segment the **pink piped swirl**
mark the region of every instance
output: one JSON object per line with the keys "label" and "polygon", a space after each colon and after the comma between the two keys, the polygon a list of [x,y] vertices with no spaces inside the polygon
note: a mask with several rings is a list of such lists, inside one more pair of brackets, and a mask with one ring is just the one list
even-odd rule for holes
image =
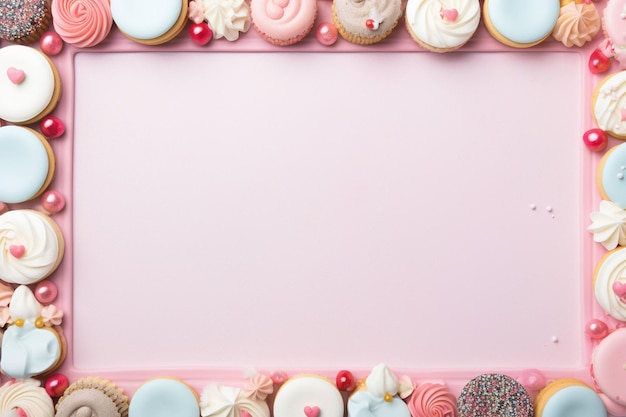
{"label": "pink piped swirl", "polygon": [[95,46],[104,40],[108,35],[111,29],[113,21],[110,6],[109,0],[54,0],[52,3],[52,12],[54,29],[65,42],[82,48]]}
{"label": "pink piped swirl", "polygon": [[457,413],[456,398],[448,389],[445,385],[429,383],[423,383],[415,390],[408,401],[408,406],[412,417],[457,417]]}

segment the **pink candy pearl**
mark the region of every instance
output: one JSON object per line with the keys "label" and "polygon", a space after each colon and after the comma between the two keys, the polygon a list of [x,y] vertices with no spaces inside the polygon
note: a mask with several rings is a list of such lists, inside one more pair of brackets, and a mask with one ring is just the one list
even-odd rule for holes
{"label": "pink candy pearl", "polygon": [[328,22],[324,22],[319,24],[316,31],[316,37],[319,42],[324,45],[327,46],[333,45],[338,39],[338,32],[336,28],[332,23]]}
{"label": "pink candy pearl", "polygon": [[45,304],[49,304],[53,302],[56,298],[58,294],[58,290],[56,286],[52,281],[45,280],[38,283],[35,289],[34,294],[36,298],[40,303]]}
{"label": "pink candy pearl", "polygon": [[527,369],[523,370],[518,381],[521,384],[527,389],[531,391],[538,391],[546,386],[546,379],[542,372],[536,369]]}
{"label": "pink candy pearl", "polygon": [[40,39],[39,44],[42,52],[49,56],[53,56],[58,55],[61,51],[63,47],[63,41],[57,33],[53,32],[46,32]]}
{"label": "pink candy pearl", "polygon": [[44,193],[41,200],[42,206],[44,210],[51,214],[55,214],[61,211],[65,206],[65,199],[62,194],[57,191],[51,190]]}
{"label": "pink candy pearl", "polygon": [[588,321],[585,328],[585,332],[588,337],[594,340],[601,340],[609,334],[609,330],[607,324],[601,320],[597,319],[593,319]]}

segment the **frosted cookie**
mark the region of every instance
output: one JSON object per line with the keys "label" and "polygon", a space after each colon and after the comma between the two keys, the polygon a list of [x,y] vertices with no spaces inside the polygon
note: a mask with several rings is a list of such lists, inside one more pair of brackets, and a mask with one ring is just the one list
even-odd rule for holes
{"label": "frosted cookie", "polygon": [[0,0],[0,38],[12,42],[26,44],[33,43],[39,40],[48,28],[50,24],[51,18],[49,4],[49,0]]}
{"label": "frosted cookie", "polygon": [[386,38],[393,30],[397,24],[402,12],[401,5],[401,0],[333,0],[332,9],[332,19],[339,33],[343,38],[352,43],[365,45],[377,43]]}
{"label": "frosted cookie", "polygon": [[614,58],[620,65],[620,69],[626,68],[626,21],[622,17],[626,4],[626,0],[608,0],[602,14],[602,26],[606,41],[603,50],[604,54],[609,58]]}
{"label": "frosted cookie", "polygon": [[531,47],[540,43],[551,35],[557,22],[560,10],[560,0],[485,0],[483,7],[484,23],[489,33],[498,41],[508,46],[519,48]]}
{"label": "frosted cookie", "polygon": [[238,39],[241,33],[245,33],[249,30],[251,21],[250,10],[247,3],[243,0],[192,0],[189,4],[189,19],[198,25],[206,20],[212,31],[214,39],[224,38],[229,41],[234,41]]}
{"label": "frosted cookie", "polygon": [[597,126],[611,135],[620,139],[626,139],[626,71],[621,71],[604,78],[595,88],[592,94],[591,106],[592,114]]}
{"label": "frosted cookie", "polygon": [[156,45],[168,42],[175,38],[184,28],[187,22],[188,0],[163,0],[156,2],[152,0],[111,0],[111,11],[113,20],[124,35],[137,42],[150,45]]}
{"label": "frosted cookie", "polygon": [[64,253],[64,241],[61,231],[53,220],[45,214],[32,210],[23,209],[8,211],[0,216],[0,279],[6,282],[18,284],[33,284],[44,279],[53,273],[60,264]]}
{"label": "frosted cookie", "polygon": [[18,410],[22,411],[26,417],[54,417],[54,408],[52,400],[43,387],[41,387],[39,381],[32,379],[25,379],[23,380],[12,380],[7,382],[0,387],[0,415],[10,417],[19,417],[22,415]]}
{"label": "frosted cookie", "polygon": [[95,46],[103,41],[108,35],[112,27],[113,21],[110,7],[109,0],[53,0],[51,9],[54,28],[56,32],[65,42],[82,48]]}
{"label": "frosted cookie", "polygon": [[201,417],[235,417],[239,416],[254,417],[270,417],[270,412],[268,404],[263,400],[260,399],[254,394],[247,393],[239,388],[213,384],[204,388],[200,397]]}
{"label": "frosted cookie", "polygon": [[533,417],[533,404],[529,395],[523,386],[512,378],[508,376],[500,374],[483,374],[469,381],[463,388],[457,402],[458,408],[459,416],[464,417],[506,416],[525,417]]}
{"label": "frosted cookie", "polygon": [[0,100],[0,118],[16,124],[28,124],[39,120],[51,112],[59,101],[61,90],[60,78],[57,70],[51,60],[34,48],[20,45],[13,45],[0,48],[0,96],[4,99]]}
{"label": "frosted cookie", "polygon": [[602,244],[608,250],[612,250],[619,246],[626,246],[626,210],[618,206],[614,203],[606,200],[601,200],[599,207],[599,211],[590,213],[590,217],[592,224],[586,229],[593,233],[595,242]]}
{"label": "frosted cookie", "polygon": [[405,18],[406,26],[411,37],[421,46],[433,52],[446,52],[458,49],[470,40],[479,25],[481,10],[479,0],[408,0],[406,7]]}
{"label": "frosted cookie", "polygon": [[554,380],[538,393],[535,402],[535,417],[607,417],[607,412],[602,401],[597,393],[580,380],[568,378]]}
{"label": "frosted cookie", "polygon": [[124,395],[121,389],[115,386],[112,382],[96,377],[86,377],[78,380],[70,385],[59,399],[56,405],[56,417],[73,417],[84,416],[107,417],[128,417],[128,397]]}
{"label": "frosted cookie", "polygon": [[600,194],[604,200],[612,201],[618,208],[626,208],[626,175],[626,143],[614,147],[607,151],[600,161],[597,168],[596,175],[596,185]]}
{"label": "frosted cookie", "polygon": [[626,407],[626,373],[624,370],[624,352],[626,349],[626,328],[618,328],[603,339],[599,343],[593,350],[591,360],[591,371],[594,382],[598,389],[607,400],[616,404],[617,406]]}
{"label": "frosted cookie", "polygon": [[250,5],[252,22],[257,32],[267,41],[273,44],[281,46],[286,46],[299,42],[310,32],[314,25],[317,14],[317,4],[316,0],[283,0],[279,1],[271,0],[251,0]]}
{"label": "frosted cookie", "polygon": [[438,416],[457,417],[457,402],[456,398],[445,385],[432,383],[421,383],[413,392],[408,401],[408,406],[412,417],[433,417]]}
{"label": "frosted cookie", "polygon": [[341,394],[333,383],[329,380],[320,376],[314,375],[299,375],[288,380],[282,385],[276,394],[274,401],[273,413],[274,417],[292,417],[296,416],[309,417],[343,417],[344,413],[344,403]]}
{"label": "frosted cookie", "polygon": [[12,378],[28,378],[49,373],[60,365],[65,356],[65,344],[59,327],[52,328],[46,327],[41,318],[42,307],[36,299],[29,287],[22,285],[15,289],[9,308],[12,324],[5,331],[2,340],[2,354],[0,358],[0,368],[4,374]]}
{"label": "frosted cookie", "polygon": [[398,379],[385,364],[380,364],[375,366],[370,374],[366,379],[363,387],[352,394],[349,399],[347,405],[348,417],[411,417],[409,409],[407,405],[398,395],[399,384]]}
{"label": "frosted cookie", "polygon": [[156,378],[148,381],[142,384],[132,396],[129,407],[129,417],[197,417],[200,413],[197,394],[185,383],[175,378]]}
{"label": "frosted cookie", "polygon": [[19,203],[31,200],[39,196],[47,189],[54,177],[56,162],[53,150],[46,139],[36,131],[30,128],[14,126],[2,126],[0,130],[0,201],[7,203]]}
{"label": "frosted cookie", "polygon": [[598,303],[604,310],[608,314],[617,320],[626,321],[626,278],[626,248],[619,248],[605,254],[596,266],[593,279],[594,294]]}
{"label": "frosted cookie", "polygon": [[596,7],[592,2],[576,0],[577,1],[570,1],[563,5],[560,10],[558,19],[552,34],[553,37],[567,47],[571,47],[575,46],[580,47],[594,38],[601,28],[601,19]]}

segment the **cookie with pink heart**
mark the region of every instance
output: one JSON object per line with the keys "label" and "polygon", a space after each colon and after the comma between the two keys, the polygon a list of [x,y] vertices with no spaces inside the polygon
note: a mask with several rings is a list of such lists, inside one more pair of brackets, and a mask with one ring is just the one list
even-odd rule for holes
{"label": "cookie with pink heart", "polygon": [[594,274],[593,285],[595,297],[599,305],[604,309],[607,314],[620,321],[626,321],[626,248],[619,248],[605,254],[603,258],[598,262]]}
{"label": "cookie with pink heart", "polygon": [[28,124],[38,121],[50,113],[56,106],[59,100],[61,92],[61,84],[58,72],[52,61],[45,55],[38,50],[30,47],[19,45],[11,45],[0,49],[0,96],[4,98],[0,102],[0,118],[16,124]]}
{"label": "cookie with pink heart", "polygon": [[274,401],[274,417],[343,417],[344,413],[344,403],[342,395],[332,381],[321,376],[309,374],[295,376],[289,379],[282,385],[276,394]]}
{"label": "cookie with pink heart", "polygon": [[447,52],[455,50],[466,44],[473,36],[479,25],[481,13],[480,5],[478,0],[408,0],[405,15],[406,28],[413,39],[422,47],[433,52]]}
{"label": "cookie with pink heart", "polygon": [[28,286],[22,285],[15,289],[9,307],[11,324],[4,333],[2,340],[2,355],[0,359],[0,368],[5,375],[18,379],[28,378],[50,372],[60,365],[65,355],[65,345],[59,328],[47,327],[42,318],[42,307]]}

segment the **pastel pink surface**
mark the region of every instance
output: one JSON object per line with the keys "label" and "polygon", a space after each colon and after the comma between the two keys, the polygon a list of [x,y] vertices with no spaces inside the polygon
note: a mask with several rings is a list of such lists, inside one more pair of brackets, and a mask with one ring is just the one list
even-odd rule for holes
{"label": "pastel pink surface", "polygon": [[[64,98],[76,95],[76,120],[71,103],[63,102],[55,114],[67,123],[67,134],[52,143],[60,165],[54,187],[68,197],[68,207],[55,216],[65,233],[85,243],[72,248],[55,277],[60,292],[55,304],[74,313],[64,322],[71,349],[62,371],[73,378],[95,370],[131,391],[158,368],[171,369],[198,389],[206,384],[208,368],[218,380],[239,380],[242,368],[253,366],[269,370],[323,368],[333,377],[338,369],[350,367],[359,379],[374,362],[383,359],[396,368],[420,369],[423,376],[443,377],[455,391],[480,369],[496,367],[515,375],[525,363],[548,370],[548,376],[585,376],[590,349],[581,324],[595,311],[583,282],[599,253],[583,230],[596,199],[590,179],[595,158],[566,140],[593,126],[585,109],[594,78],[584,70],[588,49],[566,51],[552,42],[520,55],[499,45],[481,28],[464,53],[445,58],[421,53],[406,33],[397,30],[384,45],[362,48],[340,40],[330,50],[310,36],[298,45],[298,51],[315,54],[279,54],[251,31],[235,43],[211,42],[212,54],[177,53],[175,62],[162,57],[171,51],[198,52],[192,41],[183,37],[157,50],[137,45],[114,32],[93,55],[68,46],[55,60],[65,82]],[[281,331],[289,314],[314,324],[307,346],[291,346]],[[190,66],[199,69],[209,67],[216,78],[232,81],[208,90],[170,75]],[[138,236],[151,236],[154,223],[162,229],[157,237],[122,246],[110,240],[111,223]],[[207,107],[206,96],[221,98],[241,113],[214,113],[221,124],[196,124],[217,108]],[[372,102],[383,127],[396,126],[382,138],[369,125],[372,106],[343,114],[352,104]],[[413,331],[397,332],[390,322],[400,317],[411,323],[422,317]],[[502,152],[514,152],[521,165],[494,166]],[[338,102],[343,116],[313,132],[302,128],[336,116]],[[97,162],[90,147],[105,143],[112,149]],[[154,254],[178,260],[178,268],[161,268]],[[320,69],[339,68],[352,76],[351,84]],[[241,334],[232,349],[219,349],[226,342],[220,335]],[[464,170],[461,179],[480,188],[456,189],[457,170]],[[414,180],[432,177],[434,167],[446,187]],[[330,2],[320,2],[321,22],[330,18]],[[133,120],[122,130],[116,118],[132,112]],[[109,342],[121,338],[140,347],[132,350]],[[573,306],[584,314],[545,314]],[[180,224],[179,212],[187,212],[196,225]],[[275,99],[258,86],[279,85]],[[120,91],[130,86],[138,92],[119,101]],[[227,263],[198,264],[217,254]],[[178,152],[185,152],[186,162],[169,164]],[[475,349],[460,350],[460,343],[475,339]],[[367,273],[371,285],[355,284],[359,275]],[[108,65],[96,65],[99,53],[107,53]],[[163,169],[172,177],[146,180]],[[283,122],[259,131],[268,118]],[[227,264],[238,265],[239,275],[228,275]],[[356,289],[367,298],[353,307]],[[464,67],[468,81],[458,80],[458,66]],[[254,133],[243,130],[242,120],[251,121]],[[559,105],[544,99],[546,86]],[[204,338],[203,343],[189,343],[190,334]],[[234,125],[239,136],[229,142],[218,138],[231,137]],[[372,58],[383,51],[388,64]],[[356,344],[358,337],[381,343]],[[506,345],[495,358],[491,347]],[[541,267],[518,262],[533,258]],[[431,123],[415,123],[417,113]],[[487,227],[486,218],[497,222],[497,228]],[[417,262],[432,256],[430,267]],[[198,172],[204,181],[188,182]],[[491,326],[466,325],[487,320]],[[76,157],[76,171],[71,173],[71,158]],[[93,133],[93,142],[78,141]],[[143,220],[128,226],[129,217]],[[318,233],[312,222],[325,226]],[[439,216],[441,229],[431,222]],[[163,98],[151,101],[155,91]],[[144,54],[112,54],[116,51]]]}

